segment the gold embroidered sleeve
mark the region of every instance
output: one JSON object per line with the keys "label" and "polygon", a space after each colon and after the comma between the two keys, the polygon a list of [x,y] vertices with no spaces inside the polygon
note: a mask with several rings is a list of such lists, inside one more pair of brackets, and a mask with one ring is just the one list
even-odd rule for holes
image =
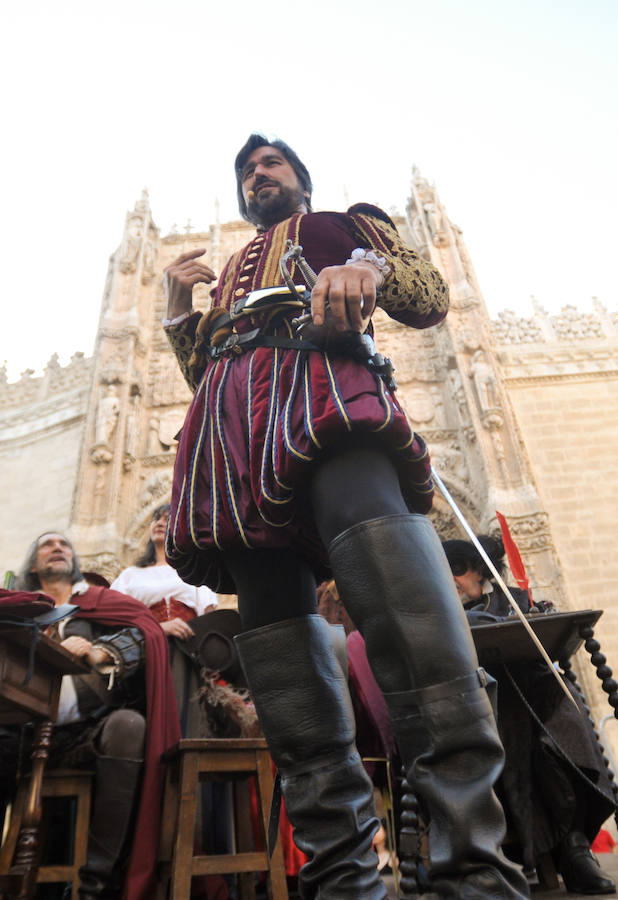
{"label": "gold embroidered sleeve", "polygon": [[373,250],[385,258],[390,271],[378,296],[378,304],[394,319],[412,327],[422,328],[437,324],[446,316],[449,304],[448,285],[436,267],[404,244],[395,228],[374,216],[356,213],[353,218],[364,243],[359,246]]}
{"label": "gold embroidered sleeve", "polygon": [[196,338],[197,326],[202,316],[201,312],[195,312],[178,324],[165,326],[166,334],[186,382],[192,391],[196,389],[207,362],[205,357],[202,366],[196,365],[193,359]]}

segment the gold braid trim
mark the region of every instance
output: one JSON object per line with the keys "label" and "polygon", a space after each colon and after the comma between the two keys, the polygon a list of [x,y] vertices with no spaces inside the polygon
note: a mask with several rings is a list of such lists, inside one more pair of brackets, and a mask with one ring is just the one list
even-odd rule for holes
{"label": "gold braid trim", "polygon": [[391,271],[387,276],[378,296],[378,305],[396,320],[399,314],[412,311],[421,316],[426,316],[435,311],[445,314],[449,304],[449,293],[447,284],[440,273],[434,266],[405,245],[397,231],[385,222],[375,217],[360,213],[353,213],[351,217],[355,223],[362,246],[373,249],[385,258]]}

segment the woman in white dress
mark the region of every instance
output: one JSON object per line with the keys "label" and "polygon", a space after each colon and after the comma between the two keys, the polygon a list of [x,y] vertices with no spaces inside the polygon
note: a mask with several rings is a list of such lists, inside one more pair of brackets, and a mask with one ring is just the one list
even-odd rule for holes
{"label": "woman in white dress", "polygon": [[148,606],[170,640],[171,665],[183,737],[204,736],[207,732],[204,716],[197,701],[199,686],[199,673],[194,663],[180,648],[182,643],[195,634],[189,622],[196,617],[208,613],[217,608],[217,596],[207,587],[194,587],[182,581],[175,570],[167,564],[164,551],[165,534],[170,506],[166,504],[155,509],[149,529],[149,539],[144,552],[133,565],[122,571],[110,587],[115,590],[128,594]]}

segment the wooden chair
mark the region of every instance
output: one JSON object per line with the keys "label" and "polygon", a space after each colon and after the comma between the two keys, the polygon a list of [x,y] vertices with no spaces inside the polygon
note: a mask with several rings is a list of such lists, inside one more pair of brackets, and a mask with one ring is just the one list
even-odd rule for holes
{"label": "wooden chair", "polygon": [[[39,866],[35,883],[62,882],[72,882],[72,900],[78,900],[79,878],[79,868],[86,863],[87,846],[90,816],[92,772],[80,770],[51,769],[45,771],[42,783],[42,798],[76,797],[76,813],[72,833],[72,864]],[[14,802],[12,806],[8,831],[0,853],[0,873],[7,874],[11,867],[23,818],[26,808],[29,780],[25,778],[20,780]]]}
{"label": "wooden chair", "polygon": [[[238,873],[241,900],[249,900],[255,896],[253,872],[266,872],[268,894],[271,900],[289,900],[281,846],[279,841],[270,859],[266,850],[253,850],[250,823],[250,812],[246,779],[254,775],[257,789],[258,815],[262,845],[265,849],[273,784],[271,758],[264,738],[210,739],[183,739],[163,755],[168,765],[165,789],[159,857],[158,900],[164,900],[168,895],[175,900],[189,900],[192,876]],[[232,781],[234,800],[233,804],[236,853],[204,855],[194,851],[194,836],[199,794],[198,785],[204,781]]]}

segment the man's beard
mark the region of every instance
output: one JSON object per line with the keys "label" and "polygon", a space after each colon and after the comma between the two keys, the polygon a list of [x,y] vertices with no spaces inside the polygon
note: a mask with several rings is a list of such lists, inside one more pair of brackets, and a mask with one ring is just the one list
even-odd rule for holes
{"label": "man's beard", "polygon": [[284,220],[294,214],[306,201],[305,195],[300,187],[293,188],[273,183],[268,191],[256,191],[255,197],[247,203],[247,213],[250,221],[257,225],[261,225],[267,228]]}
{"label": "man's beard", "polygon": [[52,582],[59,581],[71,581],[74,569],[73,564],[67,562],[65,566],[61,567],[57,565],[49,564],[45,566],[37,573],[41,582],[46,581]]}

